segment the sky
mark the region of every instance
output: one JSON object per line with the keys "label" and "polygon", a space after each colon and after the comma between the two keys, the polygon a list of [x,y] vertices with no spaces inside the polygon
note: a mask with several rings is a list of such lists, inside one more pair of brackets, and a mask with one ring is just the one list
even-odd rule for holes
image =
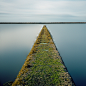
{"label": "sky", "polygon": [[86,22],[86,0],[0,0],[0,22],[74,22],[72,21],[77,22]]}

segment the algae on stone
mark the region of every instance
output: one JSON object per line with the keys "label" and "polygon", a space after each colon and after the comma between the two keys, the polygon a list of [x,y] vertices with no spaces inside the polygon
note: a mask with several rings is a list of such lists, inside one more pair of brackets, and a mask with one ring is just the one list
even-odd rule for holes
{"label": "algae on stone", "polygon": [[34,44],[29,54],[28,55],[24,64],[19,72],[19,75],[18,73],[17,77],[12,85],[13,86],[18,86],[16,85],[24,86],[22,85],[27,86],[66,86],[64,85],[71,86],[75,86],[68,72],[67,71],[65,66],[60,55],[59,56],[59,52],[56,49],[56,47],[54,43],[51,35],[48,30],[46,26],[43,26],[43,27],[37,38],[36,42]]}

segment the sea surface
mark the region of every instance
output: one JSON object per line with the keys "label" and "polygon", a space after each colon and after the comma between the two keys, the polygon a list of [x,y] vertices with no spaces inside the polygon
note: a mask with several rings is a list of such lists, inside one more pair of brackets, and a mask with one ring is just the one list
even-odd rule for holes
{"label": "sea surface", "polygon": [[[10,81],[14,81],[17,76],[17,75],[24,63],[26,58],[30,51],[33,45],[36,40],[37,37],[43,26],[43,24],[0,24],[0,85],[1,85],[6,82]],[[46,24],[47,27],[53,38],[53,40],[64,62],[66,66],[69,73],[73,79],[76,85],[77,86],[86,86],[86,24]]]}

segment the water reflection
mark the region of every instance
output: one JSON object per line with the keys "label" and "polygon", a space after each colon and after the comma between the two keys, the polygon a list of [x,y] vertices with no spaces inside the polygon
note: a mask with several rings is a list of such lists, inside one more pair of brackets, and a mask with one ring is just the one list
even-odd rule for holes
{"label": "water reflection", "polygon": [[[5,25],[0,25],[0,82],[3,83],[7,81],[14,80],[16,77],[24,62],[29,52],[32,47],[33,43],[35,42],[36,38],[40,31],[43,25],[39,24],[33,24],[29,25],[21,24],[23,25],[15,24],[17,25],[9,24],[7,25],[3,24]],[[48,24],[46,25],[52,35],[54,41],[60,53],[65,64],[66,65],[69,72],[77,86],[85,86],[86,74],[85,75],[86,70],[85,65],[86,67],[86,57],[85,59],[86,53],[85,54],[86,48],[86,39],[85,41],[86,35],[86,24],[54,24],[50,25]]]}

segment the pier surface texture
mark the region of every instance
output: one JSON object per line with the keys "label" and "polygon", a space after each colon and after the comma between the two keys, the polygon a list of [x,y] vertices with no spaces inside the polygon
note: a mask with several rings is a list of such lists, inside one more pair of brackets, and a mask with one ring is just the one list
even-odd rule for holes
{"label": "pier surface texture", "polygon": [[68,72],[66,67],[65,66],[63,61],[54,43],[51,35],[46,26],[44,25],[35,42],[30,52],[27,57],[25,62],[18,74],[17,77],[13,83],[12,86],[75,86],[75,85],[72,78]]}

